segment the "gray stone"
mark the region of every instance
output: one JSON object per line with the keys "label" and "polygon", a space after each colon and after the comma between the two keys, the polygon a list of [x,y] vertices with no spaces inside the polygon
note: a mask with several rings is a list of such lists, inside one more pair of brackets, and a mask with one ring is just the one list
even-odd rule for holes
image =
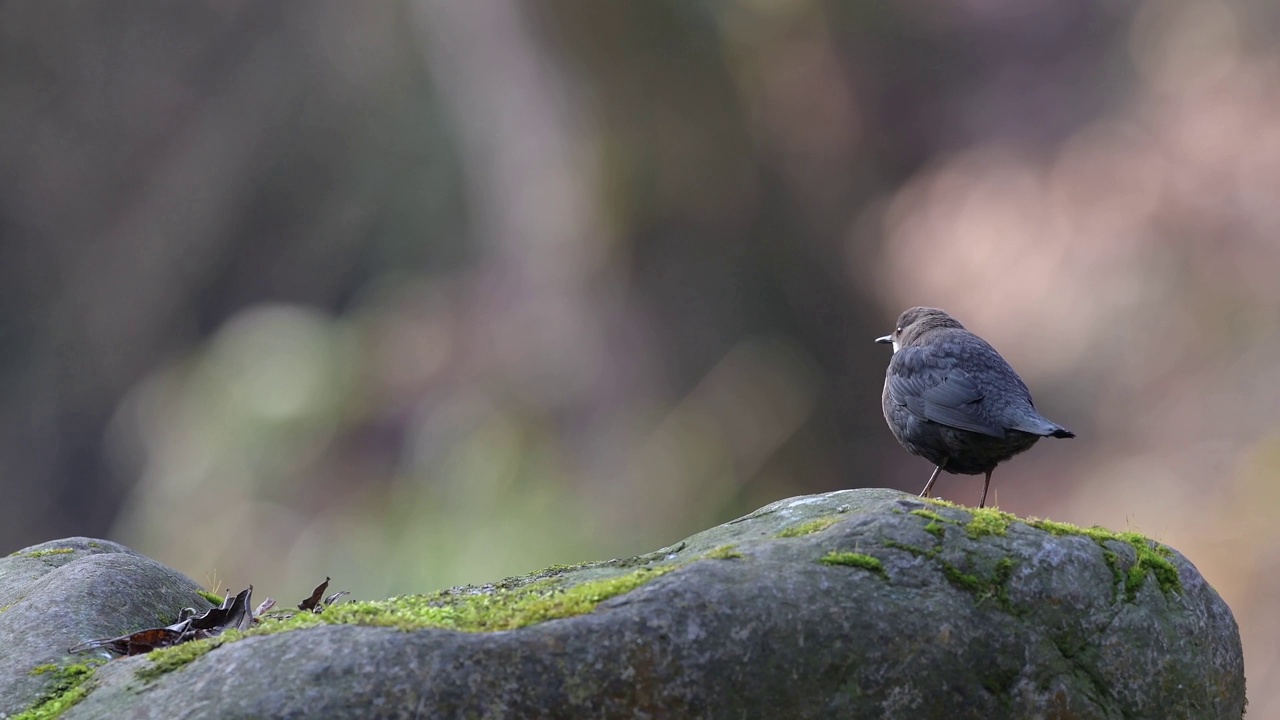
{"label": "gray stone", "polygon": [[[89,693],[64,718],[872,718],[1240,718],[1244,707],[1243,661],[1238,628],[1226,604],[1182,555],[1136,537],[1019,520],[991,509],[981,511],[927,502],[890,490],[852,490],[784,500],[644,557],[547,571],[481,588],[457,589],[438,598],[498,598],[513,588],[561,587],[628,575],[640,568],[674,569],[595,606],[592,612],[498,632],[327,625],[230,642],[157,677],[150,656],[114,660],[97,670]],[[14,677],[0,676],[0,696],[10,697]],[[102,635],[122,631],[104,622]]]}
{"label": "gray stone", "polygon": [[200,587],[185,576],[114,542],[84,538],[71,538],[37,545],[0,558],[0,682],[0,718],[15,714],[36,702],[54,679],[51,673],[32,674],[33,669],[52,664],[63,666],[86,661],[84,656],[70,656],[67,649],[84,641],[172,623],[182,607],[209,608],[210,604],[196,592]]}

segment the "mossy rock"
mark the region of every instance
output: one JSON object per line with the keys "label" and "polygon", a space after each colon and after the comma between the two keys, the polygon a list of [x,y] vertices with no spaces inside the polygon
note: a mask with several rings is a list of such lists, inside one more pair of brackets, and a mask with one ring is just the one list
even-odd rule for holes
{"label": "mossy rock", "polygon": [[1134,534],[1088,529],[930,501],[888,490],[853,490],[785,500],[645,556],[556,568],[487,585],[357,604],[150,656],[116,660],[97,668],[63,718],[383,717],[594,718],[671,717],[724,718],[1238,718],[1245,702],[1239,632],[1229,609],[1189,562],[1175,551]]}
{"label": "mossy rock", "polygon": [[67,648],[85,641],[172,623],[182,607],[207,608],[211,606],[199,593],[199,585],[181,574],[114,542],[75,537],[34,546],[0,557],[0,688],[0,717],[25,718],[53,717],[87,694],[88,684],[93,682],[93,666],[106,658],[70,655]]}

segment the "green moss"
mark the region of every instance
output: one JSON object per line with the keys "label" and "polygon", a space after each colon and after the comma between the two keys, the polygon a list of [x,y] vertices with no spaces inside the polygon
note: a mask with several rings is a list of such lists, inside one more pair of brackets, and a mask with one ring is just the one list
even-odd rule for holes
{"label": "green moss", "polygon": [[434,628],[473,632],[511,630],[543,622],[590,613],[600,602],[626,593],[681,566],[671,565],[636,570],[623,575],[562,587],[560,577],[545,577],[519,585],[519,578],[510,578],[500,586],[455,588],[432,594],[405,596],[379,601],[348,602],[328,608],[322,613],[299,613],[285,620],[265,620],[246,633],[229,632],[217,637],[157,650],[149,654],[152,665],[138,672],[139,678],[150,679],[182,667],[220,645],[245,637],[270,634],[328,624],[353,624],[399,628],[406,631]]}
{"label": "green moss", "polygon": [[950,563],[941,562],[943,574],[954,586],[976,596],[978,605],[989,599],[994,599],[1004,612],[1016,613],[1008,592],[1008,584],[1016,563],[1012,558],[1006,557],[997,561],[990,577],[986,578],[973,573],[966,573]]}
{"label": "green moss", "polygon": [[965,529],[970,538],[975,539],[986,536],[1004,536],[1012,523],[1018,521],[1017,517],[1009,513],[989,508],[980,508],[978,509],[969,509],[971,516],[970,522],[966,524]]}
{"label": "green moss", "polygon": [[880,559],[861,553],[832,551],[818,561],[823,564],[855,567],[871,571],[887,579],[887,574]]}
{"label": "green moss", "polygon": [[936,555],[937,550],[929,550],[922,548],[891,540],[886,540],[881,544],[887,548],[902,550],[908,552],[917,557],[932,557]]}
{"label": "green moss", "polygon": [[92,691],[93,687],[89,681],[94,673],[94,668],[87,664],[75,664],[62,667],[50,664],[36,667],[31,671],[31,675],[53,674],[53,681],[32,707],[11,717],[11,720],[53,720],[82,700]]}
{"label": "green moss", "polygon": [[524,576],[510,577],[496,583],[497,587],[506,588],[515,587],[535,581],[550,578],[556,578],[573,571],[592,566],[610,565],[612,563],[620,564],[626,560],[615,560],[617,561],[593,562],[585,562],[573,564],[555,564],[534,573]]}
{"label": "green moss", "polygon": [[[947,518],[936,512],[923,509],[912,511],[912,514],[930,519],[937,523],[963,524],[969,537],[975,539],[986,536],[1004,536],[1010,525],[1020,520],[1015,515],[992,508],[968,508],[944,500],[929,499],[925,501],[937,507],[962,510],[970,515],[969,521],[965,523]],[[940,536],[943,534],[926,526],[926,530]]]}
{"label": "green moss", "polygon": [[942,546],[926,549],[890,540],[885,540],[883,546],[908,552],[917,557],[930,559],[938,563],[945,578],[956,587],[975,596],[979,605],[988,599],[995,599],[1003,611],[1016,614],[1008,592],[1008,584],[1016,563],[1011,557],[1003,557],[995,563],[989,578],[975,573],[968,573],[941,558]]}
{"label": "green moss", "polygon": [[175,646],[155,650],[147,654],[150,664],[138,669],[135,674],[139,679],[150,680],[182,667],[225,643],[238,639],[244,635],[237,631],[229,631],[216,637],[183,643]]}
{"label": "green moss", "polygon": [[778,538],[790,538],[803,536],[822,531],[839,521],[842,518],[836,517],[823,517],[794,525],[786,528],[776,534]]}
{"label": "green moss", "polygon": [[978,594],[982,589],[984,584],[976,575],[965,573],[955,566],[945,562],[941,564],[944,576],[955,586],[972,594]]}
{"label": "green moss", "polygon": [[1014,612],[1012,601],[1009,595],[1009,585],[1016,562],[1011,558],[1006,557],[997,561],[992,585],[994,593],[994,597],[1003,609],[1008,612]]}
{"label": "green moss", "polygon": [[[675,568],[668,566],[642,569],[620,576],[587,582],[566,588],[560,588],[542,581],[508,591],[491,594],[443,593],[433,595],[400,597],[382,601],[345,603],[309,617],[324,623],[350,623],[396,627],[404,629],[441,628],[475,632],[515,629],[551,620],[575,616],[590,612],[602,601],[626,593]],[[288,622],[300,619],[301,614]]]}
{"label": "green moss", "polygon": [[1104,546],[1102,550],[1105,562],[1112,573],[1112,588],[1117,587],[1123,582],[1123,574],[1120,570],[1120,558],[1118,554]]}
{"label": "green moss", "polygon": [[741,553],[736,551],[736,545],[730,544],[716,548],[704,555],[705,558],[729,560],[730,559],[739,559],[743,557]]}
{"label": "green moss", "polygon": [[1148,576],[1155,579],[1162,593],[1167,594],[1172,592],[1181,593],[1182,587],[1176,566],[1169,559],[1172,553],[1166,548],[1159,545],[1154,546],[1144,537],[1138,542],[1130,542],[1137,554],[1136,561],[1129,571],[1126,580],[1126,598],[1132,602]]}
{"label": "green moss", "polygon": [[224,598],[212,592],[206,591],[198,588],[197,593],[216,607],[221,606],[224,601]]}
{"label": "green moss", "polygon": [[538,573],[539,577],[550,577],[563,574],[570,571],[584,567],[593,563],[586,562],[573,564],[556,564],[549,566]]}
{"label": "green moss", "polygon": [[1094,536],[1089,532],[1092,530],[1101,530],[1101,528],[1086,529],[1069,523],[1054,521],[1046,519],[1028,518],[1026,523],[1031,526],[1057,536],[1068,535],[1087,535]]}
{"label": "green moss", "polygon": [[929,533],[940,539],[945,536],[945,525],[948,524],[958,525],[958,522],[945,517],[933,511],[924,509],[912,510],[910,514],[928,519],[930,522],[924,526],[924,530]]}
{"label": "green moss", "polygon": [[[939,508],[959,508],[970,514],[969,522],[960,523],[932,510],[918,509],[910,513],[930,521],[923,529],[938,538],[944,537],[947,524],[963,524],[968,538],[977,539],[989,536],[1004,536],[1014,523],[1021,522],[1056,536],[1078,535],[1090,538],[1101,547],[1104,559],[1112,573],[1115,587],[1123,590],[1125,600],[1132,602],[1148,578],[1154,579],[1163,593],[1181,592],[1182,588],[1171,550],[1135,532],[1118,532],[1099,527],[1083,528],[1067,523],[1032,518],[1024,520],[1012,514],[991,508],[963,508],[947,501],[927,499],[928,503]],[[1007,610],[1011,609],[1006,583],[1012,573],[1014,560],[1006,558],[998,562],[989,581],[948,564],[942,563],[943,573],[954,586],[979,594],[981,599],[992,596]],[[929,550],[887,540],[883,546],[911,552],[914,556],[940,560],[941,546]],[[1133,548],[1135,560],[1128,565],[1112,543],[1122,543]]]}
{"label": "green moss", "polygon": [[50,549],[26,552],[27,553],[20,553],[22,557],[37,558],[56,555],[65,555],[74,553],[76,549],[68,548],[55,548]]}
{"label": "green moss", "polygon": [[[1155,543],[1137,532],[1118,532],[1099,527],[1084,528],[1067,523],[1041,519],[1028,519],[1027,524],[1057,536],[1077,535],[1091,538],[1102,547],[1104,558],[1111,570],[1116,584],[1123,584],[1126,601],[1132,602],[1148,577],[1154,578],[1162,593],[1180,593],[1182,589],[1176,566],[1170,561],[1172,554],[1168,548]],[[1122,568],[1120,555],[1106,546],[1107,542],[1117,542],[1129,545],[1135,551],[1135,561],[1126,571]]]}

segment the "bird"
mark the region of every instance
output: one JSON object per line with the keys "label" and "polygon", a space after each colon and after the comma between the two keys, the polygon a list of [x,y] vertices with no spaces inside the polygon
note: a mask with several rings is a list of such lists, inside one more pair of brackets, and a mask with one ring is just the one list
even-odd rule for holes
{"label": "bird", "polygon": [[893,435],[908,452],[937,465],[919,497],[928,497],[941,471],[969,475],[986,474],[979,508],[984,508],[994,467],[1033,446],[1042,437],[1073,438],[1076,434],[1038,413],[1028,387],[1008,363],[987,341],[971,332],[942,309],[915,306],[900,314],[893,333],[876,339],[877,343],[893,345],[882,395],[882,410]]}

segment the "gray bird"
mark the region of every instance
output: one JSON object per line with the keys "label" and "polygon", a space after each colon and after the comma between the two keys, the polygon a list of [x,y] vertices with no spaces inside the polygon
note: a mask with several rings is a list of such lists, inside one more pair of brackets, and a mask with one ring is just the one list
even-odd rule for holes
{"label": "gray bird", "polygon": [[895,438],[908,451],[937,465],[920,496],[927,497],[941,471],[967,475],[986,474],[980,507],[984,507],[992,473],[996,465],[1033,446],[1041,437],[1073,438],[1072,432],[1040,415],[1024,382],[994,348],[940,309],[916,306],[901,314],[893,334],[875,339],[877,343],[892,344],[894,353],[888,367],[882,397],[883,414]]}

